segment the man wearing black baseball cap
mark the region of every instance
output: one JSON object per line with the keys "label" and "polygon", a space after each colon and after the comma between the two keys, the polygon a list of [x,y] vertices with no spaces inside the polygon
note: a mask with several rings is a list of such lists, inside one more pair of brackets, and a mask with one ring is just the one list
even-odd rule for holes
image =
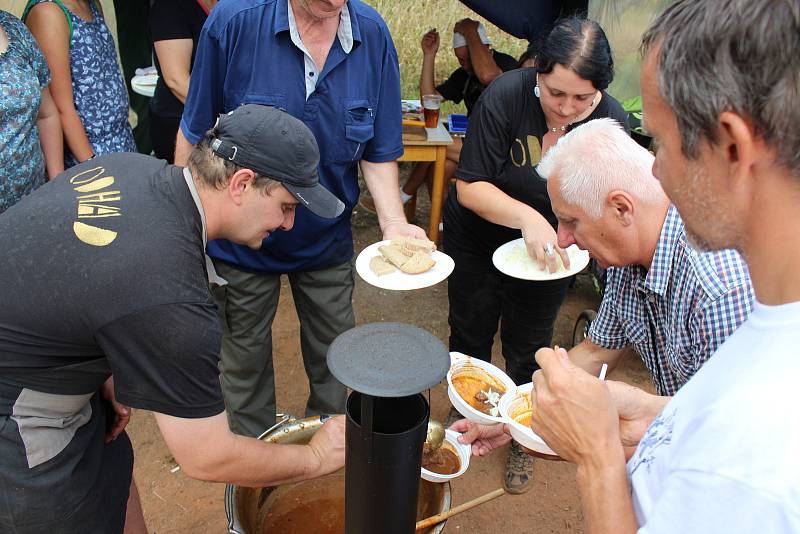
{"label": "man wearing black baseball cap", "polygon": [[277,108],[254,104],[246,104],[220,117],[214,129],[214,138],[210,145],[215,154],[242,167],[248,168],[279,182],[299,201],[315,214],[324,218],[335,218],[343,212],[344,204],[320,184],[318,174],[319,150],[315,139],[310,131],[303,123]]}
{"label": "man wearing black baseball cap", "polygon": [[276,397],[272,360],[272,325],[287,278],[300,324],[300,347],[309,385],[305,414],[344,413],[347,389],[327,369],[327,348],[337,336],[355,325],[353,298],[355,284],[354,249],[351,219],[360,192],[360,177],[374,200],[383,240],[399,236],[426,237],[422,229],[407,222],[400,202],[397,159],[403,155],[400,95],[400,74],[396,51],[388,28],[378,12],[361,0],[281,0],[277,1],[226,0],[213,9],[198,40],[190,85],[176,141],[175,162],[183,165],[192,146],[200,142],[219,115],[251,102],[275,104],[303,122],[312,131],[320,149],[319,180],[346,205],[340,217],[325,219],[302,207],[297,210],[295,228],[291,234],[273,233],[257,251],[223,239],[209,242],[207,251],[219,273],[228,280],[227,290],[215,293],[231,328],[224,331],[221,355],[221,384],[232,431],[253,437],[275,423]]}
{"label": "man wearing black baseball cap", "polygon": [[123,153],[99,157],[73,167],[0,215],[0,248],[5,253],[0,272],[4,285],[0,321],[0,497],[0,532],[123,532],[132,473],[133,452],[124,428],[130,413],[126,406],[153,411],[168,449],[189,477],[257,487],[316,477],[339,469],[344,463],[344,425],[341,417],[327,422],[307,446],[275,445],[231,433],[226,420],[217,367],[222,331],[208,280],[220,282],[205,254],[206,239],[224,238],[255,248],[273,231],[293,228],[295,206],[301,201],[318,215],[332,217],[342,212],[341,202],[319,185],[316,172],[317,148],[311,133],[300,121],[277,109],[251,104],[224,116],[194,149],[186,169],[144,155]]}

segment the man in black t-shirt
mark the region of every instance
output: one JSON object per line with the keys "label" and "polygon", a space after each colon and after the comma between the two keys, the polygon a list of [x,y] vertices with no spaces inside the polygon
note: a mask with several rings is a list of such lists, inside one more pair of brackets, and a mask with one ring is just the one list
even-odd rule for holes
{"label": "man in black t-shirt", "polygon": [[490,42],[483,24],[469,18],[458,21],[455,25],[453,32],[453,51],[459,62],[460,66],[441,84],[434,86],[435,57],[439,47],[439,35],[435,29],[428,32],[422,37],[423,63],[420,81],[420,94],[440,94],[444,99],[459,103],[463,100],[469,115],[483,90],[500,74],[518,67],[518,61],[511,56],[490,48]]}
{"label": "man in black t-shirt", "polygon": [[[420,95],[436,94],[457,104],[463,100],[469,114],[483,91],[501,73],[518,68],[518,61],[511,56],[490,48],[490,42],[483,24],[471,19],[465,18],[455,24],[453,34],[453,51],[460,65],[442,84],[434,85],[435,58],[439,48],[440,40],[438,32],[434,29],[426,33],[421,40],[423,55],[423,63],[420,78]],[[415,203],[408,204],[423,182],[432,183],[433,164],[429,163],[417,163],[408,179],[401,189],[401,198],[407,208],[411,208]],[[447,146],[444,179],[448,184],[458,165],[462,145],[460,137],[455,137],[452,144]],[[374,204],[370,197],[362,196],[361,206],[375,213]],[[406,208],[406,216],[410,221],[414,210]],[[447,195],[447,186],[443,190],[443,200]]]}
{"label": "man in black t-shirt", "polygon": [[343,212],[344,205],[318,183],[317,168],[319,154],[313,135],[300,121],[275,108],[248,104],[222,117],[193,150],[186,170],[140,154],[119,154],[100,157],[75,166],[0,216],[0,279],[4,283],[0,320],[0,533],[54,533],[123,532],[133,459],[130,442],[108,401],[153,411],[169,450],[190,477],[258,486],[315,477],[339,469],[344,463],[344,425],[341,417],[326,423],[307,446],[273,445],[229,432],[216,368],[222,332],[208,281],[224,284],[205,255],[206,239],[225,238],[257,248],[270,231],[292,229],[295,207],[300,201],[319,216],[331,218]]}

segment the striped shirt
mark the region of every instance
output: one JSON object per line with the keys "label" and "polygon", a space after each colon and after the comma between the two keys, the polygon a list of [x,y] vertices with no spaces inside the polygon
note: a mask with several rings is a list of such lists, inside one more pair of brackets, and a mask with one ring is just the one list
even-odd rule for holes
{"label": "striped shirt", "polygon": [[597,345],[609,349],[620,349],[632,344],[651,374],[656,391],[661,395],[672,395],[695,374],[716,349],[749,316],[754,298],[746,263],[736,251],[697,252],[687,241],[683,222],[674,206],[669,207],[650,269],[637,265],[608,268],[606,286],[597,319],[590,326],[589,339]]}

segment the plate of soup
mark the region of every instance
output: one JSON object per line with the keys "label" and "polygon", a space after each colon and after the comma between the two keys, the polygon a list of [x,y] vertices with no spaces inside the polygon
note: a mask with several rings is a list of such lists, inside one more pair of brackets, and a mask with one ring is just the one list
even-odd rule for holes
{"label": "plate of soup", "polygon": [[508,425],[512,437],[523,446],[537,453],[558,458],[556,454],[531,428],[532,411],[531,394],[533,387],[532,382],[518,386],[515,390],[504,395],[499,404],[500,412],[504,421]]}
{"label": "plate of soup", "polygon": [[450,369],[447,375],[449,399],[458,412],[469,420],[485,425],[492,425],[504,422],[499,410],[499,404],[503,395],[516,390],[514,382],[501,370],[490,363],[458,353],[452,351]]}
{"label": "plate of soup", "polygon": [[448,429],[445,432],[445,438],[440,448],[430,453],[423,453],[421,472],[421,477],[429,482],[442,483],[462,475],[468,469],[471,452],[471,445],[458,443],[458,438],[461,434]]}

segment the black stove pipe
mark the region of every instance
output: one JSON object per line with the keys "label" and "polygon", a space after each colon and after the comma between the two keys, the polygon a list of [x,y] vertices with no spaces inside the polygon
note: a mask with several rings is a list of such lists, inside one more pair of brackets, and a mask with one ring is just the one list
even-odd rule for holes
{"label": "black stove pipe", "polygon": [[348,398],[346,409],[345,534],[413,534],[415,530],[422,450],[430,414],[428,402],[422,394],[396,398],[375,397],[353,391]]}

